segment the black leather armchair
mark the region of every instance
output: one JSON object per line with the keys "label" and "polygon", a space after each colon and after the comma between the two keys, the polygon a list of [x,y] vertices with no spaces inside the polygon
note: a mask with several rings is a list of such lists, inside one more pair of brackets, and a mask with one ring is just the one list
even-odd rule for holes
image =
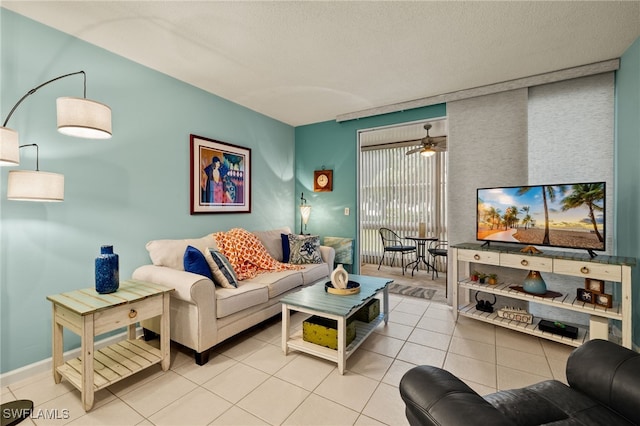
{"label": "black leather armchair", "polygon": [[585,343],[572,352],[567,362],[566,373],[569,386],[555,380],[549,380],[519,389],[502,391],[481,397],[463,382],[448,371],[432,366],[417,366],[405,373],[400,384],[400,393],[406,405],[406,416],[411,426],[440,425],[519,425],[523,426],[549,424],[558,425],[640,425],[640,354],[611,342],[596,339]]}

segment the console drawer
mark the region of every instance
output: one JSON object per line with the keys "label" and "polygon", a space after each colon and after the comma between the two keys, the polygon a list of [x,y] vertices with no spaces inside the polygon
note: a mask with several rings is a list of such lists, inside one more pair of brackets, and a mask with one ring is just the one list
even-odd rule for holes
{"label": "console drawer", "polygon": [[477,262],[487,264],[495,265],[499,265],[500,259],[499,253],[495,252],[491,252],[478,250],[470,250],[458,249],[458,260],[462,261],[471,262]]}
{"label": "console drawer", "polygon": [[590,278],[613,281],[622,281],[622,269],[620,265],[598,263],[584,262],[572,260],[554,259],[553,264],[553,272],[555,273]]}
{"label": "console drawer", "polygon": [[500,265],[502,266],[520,269],[533,270],[541,272],[553,272],[553,260],[548,258],[538,257],[522,254],[524,255],[516,254],[510,254],[502,253],[500,256]]}

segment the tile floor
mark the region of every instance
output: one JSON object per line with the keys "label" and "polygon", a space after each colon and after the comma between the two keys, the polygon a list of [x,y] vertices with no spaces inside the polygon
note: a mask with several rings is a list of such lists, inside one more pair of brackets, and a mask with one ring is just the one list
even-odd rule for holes
{"label": "tile floor", "polygon": [[[79,393],[66,380],[56,386],[49,372],[2,388],[2,402],[18,399],[32,399],[35,404],[34,415],[20,425],[72,424],[78,425],[405,425],[404,405],[399,395],[398,384],[405,371],[417,364],[429,364],[444,367],[460,377],[480,394],[521,386],[552,378],[565,382],[564,370],[571,347],[461,317],[456,324],[450,307],[423,299],[390,295],[390,323],[381,325],[348,360],[345,375],[339,375],[335,364],[304,354],[294,352],[285,357],[280,346],[281,325],[277,317],[217,347],[206,366],[196,366],[190,351],[178,346],[172,347],[170,371],[164,372],[155,366],[98,392],[93,410],[86,414],[81,406]],[[305,315],[293,314],[292,321],[298,329]]]}

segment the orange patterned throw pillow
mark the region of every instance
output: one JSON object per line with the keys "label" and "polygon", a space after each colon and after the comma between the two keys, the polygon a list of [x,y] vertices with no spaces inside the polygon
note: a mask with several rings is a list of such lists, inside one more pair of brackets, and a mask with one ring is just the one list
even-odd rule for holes
{"label": "orange patterned throw pillow", "polygon": [[238,280],[243,280],[252,278],[261,273],[269,271],[298,270],[303,268],[301,266],[282,263],[270,256],[266,249],[257,237],[253,234],[241,228],[234,228],[226,232],[219,232],[212,234],[220,251],[226,256],[236,273]]}

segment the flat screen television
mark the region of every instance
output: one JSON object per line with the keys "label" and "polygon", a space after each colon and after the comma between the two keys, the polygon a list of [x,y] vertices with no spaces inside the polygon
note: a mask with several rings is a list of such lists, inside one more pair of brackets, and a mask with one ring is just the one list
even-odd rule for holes
{"label": "flat screen television", "polygon": [[477,188],[477,208],[476,235],[478,241],[493,242],[516,243],[534,246],[545,246],[578,249],[585,249],[594,257],[593,251],[605,251],[605,218],[606,182],[592,182],[587,183],[481,188]]}

